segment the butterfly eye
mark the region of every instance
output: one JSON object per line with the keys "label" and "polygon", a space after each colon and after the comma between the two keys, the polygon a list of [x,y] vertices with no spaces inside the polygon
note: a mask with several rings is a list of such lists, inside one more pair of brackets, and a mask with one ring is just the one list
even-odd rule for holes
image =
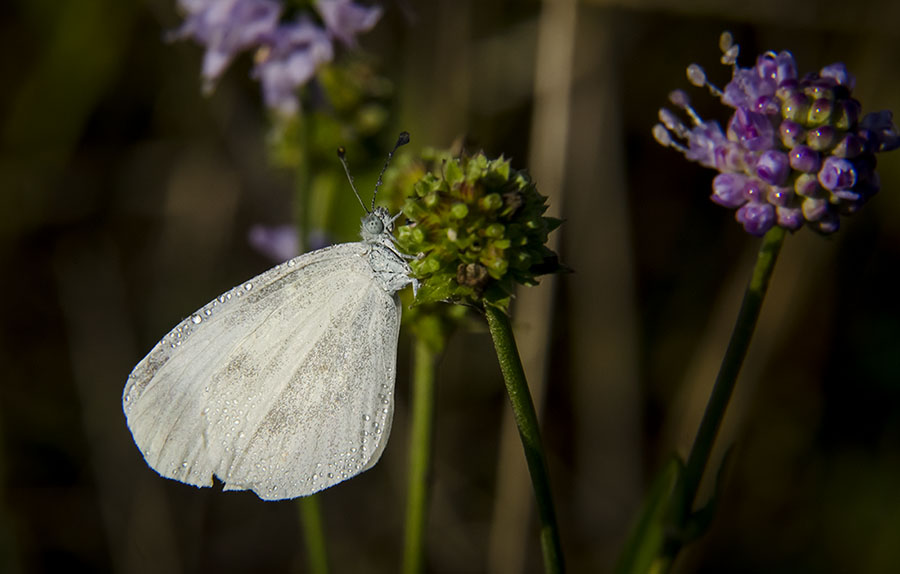
{"label": "butterfly eye", "polygon": [[382,221],[376,217],[367,217],[364,223],[365,231],[369,234],[376,236],[381,234],[384,230],[384,225]]}

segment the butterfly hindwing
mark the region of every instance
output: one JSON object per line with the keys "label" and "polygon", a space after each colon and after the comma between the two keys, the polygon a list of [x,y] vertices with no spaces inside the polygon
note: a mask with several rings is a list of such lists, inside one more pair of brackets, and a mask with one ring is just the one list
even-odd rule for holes
{"label": "butterfly hindwing", "polygon": [[264,499],[281,499],[310,494],[369,468],[379,459],[390,429],[400,308],[397,298],[378,281],[368,260],[372,245],[350,242],[303,255],[268,271],[220,296],[175,327],[134,369],[125,388],[123,402],[130,429],[147,462],[163,476],[199,486],[211,486],[213,474],[225,483],[225,489],[251,489]]}

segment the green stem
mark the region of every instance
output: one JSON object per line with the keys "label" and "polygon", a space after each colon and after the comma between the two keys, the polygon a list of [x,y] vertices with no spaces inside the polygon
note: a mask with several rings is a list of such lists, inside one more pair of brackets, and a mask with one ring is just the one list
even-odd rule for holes
{"label": "green stem", "polygon": [[[785,236],[785,230],[775,225],[764,237],[759,250],[752,276],[745,292],[736,323],[683,473],[680,486],[676,490],[679,494],[679,505],[675,510],[675,519],[682,530],[689,520],[701,481],[744,360],[756,325],[772,273]],[[677,540],[666,552],[670,565],[683,543]]]}
{"label": "green stem", "polygon": [[430,472],[434,405],[434,389],[436,354],[421,337],[414,337],[414,348],[412,421],[410,443],[408,477],[408,490],[403,568],[404,574],[416,574],[423,571],[425,551],[427,505],[429,492],[429,476]]}
{"label": "green stem", "polygon": [[320,508],[318,502],[318,494],[297,499],[298,508],[300,512],[301,525],[308,556],[308,571],[313,574],[327,574],[328,570],[327,553],[326,549],[324,531]]}
{"label": "green stem", "polygon": [[297,139],[296,143],[298,150],[298,161],[295,167],[294,188],[294,215],[297,226],[298,248],[298,253],[304,253],[309,249],[312,218],[310,213],[312,200],[309,192],[311,179],[309,165],[310,151],[308,147],[307,124],[305,123],[297,132]]}
{"label": "green stem", "polygon": [[541,524],[540,535],[546,573],[561,573],[565,570],[558,528],[549,480],[549,476],[536,413],[516,345],[509,319],[505,312],[490,305],[485,305],[485,311],[490,332],[492,337],[523,446],[535,496]]}

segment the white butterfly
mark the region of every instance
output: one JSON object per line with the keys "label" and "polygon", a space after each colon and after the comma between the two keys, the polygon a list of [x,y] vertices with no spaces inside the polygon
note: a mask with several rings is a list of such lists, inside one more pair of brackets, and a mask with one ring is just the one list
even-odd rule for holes
{"label": "white butterfly", "polygon": [[[211,301],[171,330],[131,372],[123,392],[123,408],[134,439],[148,464],[162,476],[197,486],[211,486],[213,474],[223,482],[225,490],[251,490],[267,501],[310,495],[371,468],[379,459],[389,436],[393,412],[395,367],[401,308],[395,292],[411,284],[416,291],[418,285],[391,235],[394,220],[384,207],[373,210],[362,219],[361,242],[336,245],[308,253],[278,265]],[[398,146],[409,140],[402,133]]]}

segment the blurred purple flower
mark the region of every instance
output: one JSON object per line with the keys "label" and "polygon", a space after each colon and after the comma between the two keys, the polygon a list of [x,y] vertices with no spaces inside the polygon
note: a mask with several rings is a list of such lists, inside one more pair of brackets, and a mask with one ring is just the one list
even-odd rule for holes
{"label": "blurred purple flower", "polygon": [[276,262],[282,262],[299,255],[299,241],[296,227],[292,225],[268,226],[258,224],[251,227],[248,233],[248,240],[251,246],[267,257]]}
{"label": "blurred purple flower", "polygon": [[[258,224],[251,227],[248,233],[248,242],[255,250],[277,263],[293,258],[300,254],[299,238],[296,226],[292,225],[280,225],[270,226]],[[314,251],[332,245],[331,237],[325,232],[320,230],[313,230],[309,235],[308,239],[307,251]]]}
{"label": "blurred purple flower", "polygon": [[349,47],[356,47],[356,37],[359,33],[371,30],[381,17],[382,11],[379,6],[367,7],[357,4],[351,0],[318,0],[315,4],[316,9],[322,19],[329,34]]}
{"label": "blurred purple flower", "polygon": [[799,77],[794,59],[790,52],[767,52],[758,57],[753,68],[740,68],[736,62],[740,50],[727,32],[721,36],[722,62],[732,66],[732,79],[722,91],[708,82],[702,67],[692,63],[687,70],[688,80],[697,87],[705,87],[724,104],[734,109],[724,135],[717,122],[703,120],[691,106],[687,94],[678,90],[669,95],[670,102],[691,119],[691,129],[670,110],[664,108],[659,111],[660,124],[653,127],[653,135],[660,144],[677,149],[688,159],[717,170],[720,174],[713,180],[711,200],[721,205],[737,209],[735,216],[749,234],[762,235],[775,225],[794,231],[805,223],[822,233],[832,233],[839,228],[839,216],[854,213],[879,189],[875,153],[900,148],[900,138],[889,111],[870,113],[858,121],[861,104],[850,96],[856,80],[841,62],[825,66],[818,72]]}
{"label": "blurred purple flower", "polygon": [[299,111],[299,100],[297,96],[297,89],[308,82],[314,75],[319,66],[333,58],[333,46],[326,32],[305,18],[297,22],[279,27],[269,42],[259,52],[260,56],[253,71],[253,76],[261,81],[265,104],[271,109],[276,110],[286,115],[293,115]]}
{"label": "blurred purple flower", "polygon": [[273,0],[179,0],[179,6],[186,12],[186,18],[182,26],[171,34],[171,39],[180,39],[191,38],[207,48],[204,56],[202,74],[205,90],[211,90],[219,77],[238,53],[258,45],[276,29],[282,9],[281,5]]}
{"label": "blurred purple flower", "polygon": [[350,47],[355,47],[357,34],[370,30],[381,17],[381,7],[366,7],[349,0],[317,0],[315,8],[326,29],[312,22],[310,9],[301,10],[292,22],[281,22],[283,7],[279,0],[178,0],[178,4],[185,14],[185,22],[169,35],[170,39],[192,39],[206,48],[202,72],[204,91],[209,92],[236,55],[244,51],[255,51],[257,60],[252,74],[261,81],[266,106],[289,116],[299,111],[297,89],[311,80],[319,67],[334,58],[333,38]]}

